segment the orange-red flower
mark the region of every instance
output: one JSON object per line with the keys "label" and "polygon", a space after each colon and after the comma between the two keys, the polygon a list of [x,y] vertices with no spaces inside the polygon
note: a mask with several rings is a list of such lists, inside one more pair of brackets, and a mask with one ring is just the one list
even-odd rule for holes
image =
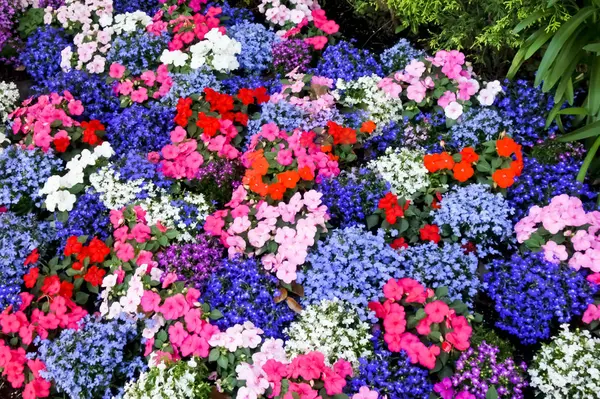
{"label": "orange-red flower", "polygon": [[499,169],[494,172],[492,176],[493,181],[501,188],[507,188],[514,184],[515,174],[513,170],[509,168]]}
{"label": "orange-red flower", "polygon": [[268,186],[268,195],[274,200],[282,200],[284,194],[286,190],[286,187],[281,183],[275,183]]}
{"label": "orange-red flower", "polygon": [[288,171],[280,173],[277,176],[277,180],[278,182],[283,184],[287,189],[291,189],[295,188],[297,184],[300,179],[300,176],[298,172],[291,170],[293,171]]}
{"label": "orange-red flower", "polygon": [[496,149],[499,156],[506,157],[510,157],[514,153],[518,151],[520,147],[512,138],[508,137],[503,138],[496,141]]}
{"label": "orange-red flower", "polygon": [[474,170],[470,163],[465,161],[462,161],[454,165],[453,170],[454,178],[460,182],[465,182],[474,175]]}
{"label": "orange-red flower", "polygon": [[460,151],[461,157],[461,161],[469,163],[473,163],[478,161],[479,157],[478,155],[472,147],[466,147]]}
{"label": "orange-red flower", "polygon": [[515,176],[520,176],[524,167],[523,161],[521,160],[515,160],[517,161],[513,161],[510,165],[509,168],[514,172]]}
{"label": "orange-red flower", "polygon": [[248,183],[249,188],[251,191],[256,193],[263,197],[267,195],[269,187],[267,184],[262,181],[262,177],[257,175],[253,175],[255,176],[250,177]]}
{"label": "orange-red flower", "polygon": [[362,123],[360,130],[361,132],[371,134],[376,128],[376,123],[370,120]]}
{"label": "orange-red flower", "polygon": [[299,175],[303,180],[308,181],[312,181],[314,178],[314,174],[311,169],[307,166],[304,166],[298,170],[299,174]]}

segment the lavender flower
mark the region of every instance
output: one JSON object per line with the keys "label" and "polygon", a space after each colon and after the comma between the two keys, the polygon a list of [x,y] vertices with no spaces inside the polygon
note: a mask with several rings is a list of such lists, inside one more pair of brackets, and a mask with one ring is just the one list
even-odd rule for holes
{"label": "lavender flower", "polygon": [[20,62],[25,66],[29,75],[37,82],[41,83],[52,78],[61,72],[60,62],[61,60],[61,51],[68,46],[72,42],[67,36],[62,28],[56,28],[49,26],[45,26],[36,29],[27,39],[26,44],[19,57]]}
{"label": "lavender flower", "polygon": [[156,35],[148,33],[144,30],[139,29],[132,32],[126,32],[112,39],[111,47],[107,54],[107,65],[114,63],[118,63],[125,66],[133,75],[138,75],[145,71],[154,69],[159,66],[159,62],[160,56],[170,40],[168,34]]}
{"label": "lavender flower", "polygon": [[508,131],[510,136],[512,121],[504,117],[497,111],[489,107],[476,107],[468,110],[460,119],[460,123],[453,125],[447,133],[443,134],[441,138],[446,142],[446,144],[457,151],[469,146],[475,146],[482,143],[499,138],[499,134],[504,131]]}
{"label": "lavender flower", "polygon": [[176,273],[179,281],[183,281],[188,285],[193,286],[204,292],[205,283],[212,277],[220,265],[224,250],[220,244],[214,239],[203,234],[198,236],[195,242],[170,246],[163,251],[157,254],[157,260],[162,270]]}
{"label": "lavender flower", "polygon": [[402,38],[393,46],[383,51],[380,57],[383,71],[386,75],[403,70],[405,67],[411,60],[419,58],[426,54],[422,51],[415,49],[407,39]]}
{"label": "lavender flower", "polygon": [[373,73],[379,76],[383,76],[382,68],[368,50],[358,49],[350,42],[344,41],[340,41],[338,44],[328,46],[321,57],[317,67],[312,70],[313,75],[324,76],[335,80],[340,79],[347,81],[355,80],[363,76],[371,76]]}
{"label": "lavender flower", "polygon": [[509,397],[513,399],[524,399],[523,391],[528,385],[524,375],[527,368],[525,362],[517,366],[511,357],[499,363],[497,358],[499,351],[497,347],[489,345],[484,341],[476,349],[470,348],[462,353],[455,366],[456,372],[451,378],[446,377],[442,382],[435,384],[434,390],[439,393],[469,392],[477,399],[486,399],[489,388],[494,388],[499,397]]}
{"label": "lavender flower", "polygon": [[204,88],[211,88],[217,91],[221,91],[221,85],[220,83],[212,72],[208,67],[201,67],[188,73],[171,73],[173,84],[170,91],[166,96],[162,97],[160,101],[167,104],[172,107],[175,107],[179,99],[191,96],[193,94],[201,93]]}
{"label": "lavender flower", "polygon": [[300,39],[293,39],[274,43],[273,48],[272,47],[273,64],[276,71],[284,75],[297,68],[297,72],[302,73],[306,72],[311,63],[312,57],[310,45]]}

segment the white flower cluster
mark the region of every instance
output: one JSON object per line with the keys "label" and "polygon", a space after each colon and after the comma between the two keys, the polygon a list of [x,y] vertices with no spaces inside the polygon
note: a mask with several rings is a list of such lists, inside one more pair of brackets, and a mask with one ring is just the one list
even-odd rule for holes
{"label": "white flower cluster", "polygon": [[236,55],[241,53],[241,43],[221,33],[217,28],[214,28],[205,35],[205,39],[193,45],[189,49],[190,54],[177,50],[174,51],[164,50],[160,59],[163,64],[172,65],[176,67],[183,67],[187,65],[189,59],[189,67],[195,70],[205,65],[209,66],[214,70],[227,73],[238,68],[240,63],[237,60]]}
{"label": "white flower cluster", "polygon": [[4,124],[8,118],[8,114],[13,111],[17,102],[19,98],[19,92],[17,86],[12,82],[8,82],[0,81],[0,124]]}
{"label": "white flower cluster", "polygon": [[45,205],[49,212],[53,212],[57,209],[64,212],[72,210],[73,206],[76,201],[76,196],[68,190],[79,184],[83,184],[85,180],[85,169],[96,164],[101,158],[109,158],[115,153],[108,142],[104,142],[99,146],[95,147],[93,153],[87,149],[84,150],[69,161],[66,166],[67,173],[63,176],[55,175],[50,176],[39,193],[46,195]]}
{"label": "white flower cluster", "polygon": [[65,71],[69,71],[74,65],[77,70],[85,69],[90,73],[103,73],[106,68],[106,55],[110,48],[113,34],[120,34],[124,32],[132,32],[139,28],[144,28],[152,22],[151,17],[140,11],[113,16],[113,5],[112,0],[87,0],[83,1],[67,0],[64,5],[55,10],[50,7],[46,8],[44,20],[47,25],[56,20],[66,29],[74,33],[73,43],[76,47],[75,53],[70,45],[61,51],[61,68]]}
{"label": "white flower cluster", "polygon": [[266,20],[273,24],[282,26],[289,22],[291,22],[296,25],[300,23],[305,18],[309,21],[313,21],[312,10],[320,9],[320,7],[317,0],[290,0],[288,5],[284,4],[287,2],[280,0],[262,0],[258,7],[259,12],[265,14]]}
{"label": "white flower cluster", "polygon": [[240,348],[248,348],[255,349],[261,344],[262,340],[261,334],[263,334],[263,330],[256,327],[251,321],[247,321],[242,324],[237,324],[217,333],[213,334],[208,343],[212,347],[221,347],[232,353],[237,351]]}
{"label": "white flower cluster", "polygon": [[415,194],[420,191],[429,187],[430,183],[428,171],[425,167],[423,161],[424,154],[417,150],[410,150],[405,148],[399,149],[387,148],[386,154],[368,163],[368,167],[377,172],[390,184],[392,192],[398,196],[407,199],[412,199]]}
{"label": "white flower cluster", "polygon": [[207,371],[200,361],[193,358],[186,361],[179,361],[168,365],[160,363],[141,374],[137,381],[128,383],[125,388],[124,399],[188,399],[205,398],[209,396],[210,391],[210,387],[207,376]]}
{"label": "white flower cluster", "polygon": [[177,241],[193,242],[197,234],[199,225],[202,225],[208,215],[212,211],[204,195],[187,192],[184,201],[196,208],[198,213],[194,222],[187,224],[182,216],[182,209],[174,205],[171,197],[166,191],[161,189],[155,196],[149,197],[140,202],[139,205],[147,212],[146,219],[149,225],[155,225],[159,220],[165,227],[178,229],[182,233],[177,237]]}
{"label": "white flower cluster", "polygon": [[533,365],[528,369],[531,377],[531,385],[547,399],[578,399],[597,398],[600,391],[600,339],[592,337],[588,331],[569,331],[568,324],[561,325],[562,331],[550,343],[544,344],[533,360]]}
{"label": "white flower cluster", "polygon": [[484,88],[480,90],[477,96],[477,99],[482,106],[491,106],[494,102],[496,97],[499,93],[503,91],[500,82],[497,80],[491,82],[487,82]]}
{"label": "white flower cluster", "polygon": [[290,337],[286,344],[286,350],[290,357],[312,351],[319,351],[324,354],[326,363],[330,365],[340,358],[352,363],[355,368],[359,365],[358,359],[362,357],[368,357],[372,356],[370,340],[371,336],[369,323],[360,321],[358,314],[351,305],[342,301],[336,300],[323,300],[318,304],[309,306],[304,309],[299,318],[290,325],[284,332]]}
{"label": "white flower cluster", "polygon": [[336,100],[343,106],[365,108],[368,113],[371,120],[375,122],[378,126],[384,126],[393,121],[396,122],[402,120],[402,114],[403,106],[400,98],[394,98],[377,86],[382,79],[374,74],[370,76],[365,76],[353,81],[346,81],[338,79],[336,85],[336,90],[332,93]]}
{"label": "white flower cluster", "polygon": [[135,202],[138,194],[145,190],[152,198],[158,195],[159,189],[153,184],[142,179],[138,179],[130,181],[124,182],[120,180],[120,174],[116,169],[112,163],[101,168],[90,176],[90,182],[99,195],[102,202],[107,209],[120,209]]}

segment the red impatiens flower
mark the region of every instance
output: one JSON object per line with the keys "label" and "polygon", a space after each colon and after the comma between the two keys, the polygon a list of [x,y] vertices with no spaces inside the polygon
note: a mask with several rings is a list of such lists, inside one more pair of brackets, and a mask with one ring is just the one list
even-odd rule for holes
{"label": "red impatiens flower", "polygon": [[192,98],[179,98],[178,102],[176,107],[177,113],[173,121],[178,125],[183,127],[187,125],[189,117],[192,115],[191,105],[192,105]]}
{"label": "red impatiens flower", "polygon": [[74,286],[71,282],[64,281],[62,283],[61,281],[59,295],[67,299],[71,299],[73,295],[73,292]]}
{"label": "red impatiens flower", "polygon": [[409,246],[408,244],[403,237],[402,237],[395,239],[390,245],[393,249],[408,248]]}
{"label": "red impatiens flower", "polygon": [[479,156],[472,147],[466,147],[460,151],[461,159],[461,161],[465,162],[470,163],[470,164],[478,161],[479,157]]}
{"label": "red impatiens flower", "polygon": [[98,267],[94,265],[94,266],[90,267],[84,277],[84,280],[88,282],[93,286],[99,286],[102,282],[103,278],[106,274],[106,270],[98,268]]}
{"label": "red impatiens flower", "polygon": [[67,137],[61,137],[53,139],[53,143],[57,152],[62,153],[66,151],[70,143],[70,139]]}
{"label": "red impatiens flower", "polygon": [[44,294],[49,295],[55,295],[59,293],[60,289],[60,280],[58,276],[56,275],[51,275],[53,276],[48,276],[44,278],[44,281],[41,290]]}
{"label": "red impatiens flower", "polygon": [[254,91],[250,89],[245,88],[241,88],[238,92],[237,94],[237,98],[245,105],[249,105],[254,103]]}
{"label": "red impatiens flower", "polygon": [[63,252],[65,256],[69,256],[73,254],[78,254],[82,249],[83,245],[78,241],[78,237],[76,236],[71,236],[68,238]]}
{"label": "red impatiens flower", "polygon": [[89,252],[90,262],[95,263],[99,263],[103,262],[110,252],[110,247],[106,246],[104,242],[94,236],[87,248]]}
{"label": "red impatiens flower", "polygon": [[39,276],[39,269],[36,267],[32,267],[29,271],[23,278],[25,285],[25,287],[30,289],[34,287],[36,283]]}
{"label": "red impatiens flower", "polygon": [[210,111],[222,114],[232,111],[234,107],[234,100],[232,96],[225,94],[221,94],[210,88],[204,88],[205,97],[206,101],[210,103]]}
{"label": "red impatiens flower", "polygon": [[214,137],[220,129],[220,123],[218,118],[208,116],[203,112],[198,113],[198,119],[196,124],[199,128],[203,129],[203,133],[210,137]]}
{"label": "red impatiens flower", "polygon": [[431,225],[427,224],[420,229],[420,236],[421,240],[425,241],[430,240],[428,241],[432,241],[437,244],[441,239],[441,237],[439,233],[439,227],[436,225]]}
{"label": "red impatiens flower", "polygon": [[37,248],[35,248],[27,257],[25,260],[24,265],[26,265],[33,264],[37,262],[39,258],[39,253]]}

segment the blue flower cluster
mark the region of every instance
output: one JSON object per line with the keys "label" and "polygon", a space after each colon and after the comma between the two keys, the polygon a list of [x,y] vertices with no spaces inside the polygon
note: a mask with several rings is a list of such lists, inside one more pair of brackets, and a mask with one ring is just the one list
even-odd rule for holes
{"label": "blue flower cluster", "polygon": [[369,317],[368,302],[380,298],[383,285],[391,278],[397,278],[402,276],[400,258],[398,254],[385,242],[383,229],[376,236],[357,225],[343,229],[333,230],[326,240],[318,242],[318,246],[308,254],[307,261],[311,266],[304,272],[298,273],[298,282],[304,286],[305,292],[304,302],[308,304],[315,304],[325,299],[339,299],[354,305],[361,320],[366,321]]}
{"label": "blue flower cluster", "polygon": [[25,259],[36,247],[42,255],[46,246],[52,242],[53,232],[48,223],[38,221],[31,213],[21,217],[11,212],[2,212],[0,216],[0,310],[4,310],[6,306],[18,304],[20,300],[18,296],[23,276],[28,270],[30,266],[24,266]]}
{"label": "blue flower cluster", "polygon": [[122,157],[115,162],[120,176],[120,180],[129,181],[142,179],[146,182],[151,182],[157,186],[165,189],[169,189],[173,183],[172,180],[167,179],[163,174],[158,171],[158,165],[152,163],[147,159],[146,154],[141,153],[131,150],[123,155]]}
{"label": "blue flower cluster", "polygon": [[61,63],[61,51],[72,43],[70,41],[62,28],[56,28],[49,26],[44,26],[36,29],[27,39],[26,44],[22,50],[19,57],[20,62],[25,66],[29,75],[37,82],[43,82],[54,77],[57,74],[61,72],[60,61]]}
{"label": "blue flower cluster", "polygon": [[366,386],[378,392],[380,397],[386,397],[390,399],[428,399],[433,387],[427,370],[411,363],[407,354],[403,351],[397,354],[390,353],[379,338],[381,331],[374,333],[372,340],[374,347],[374,356],[370,358],[359,358],[359,369],[354,378],[350,380],[345,391],[350,395],[357,393],[362,386]]}
{"label": "blue flower cluster", "polygon": [[223,317],[215,322],[222,329],[250,321],[263,330],[266,337],[283,338],[283,331],[295,317],[295,313],[284,303],[275,304],[274,298],[277,294],[276,284],[278,280],[275,276],[263,272],[254,258],[245,260],[239,258],[232,260],[224,259],[221,266],[206,284],[206,291],[202,294],[201,299],[222,312]]}
{"label": "blue flower cluster", "polygon": [[453,125],[449,131],[441,137],[450,147],[459,151],[464,148],[470,146],[475,146],[482,143],[499,138],[499,134],[505,130],[510,136],[511,131],[512,121],[504,116],[495,109],[488,107],[473,107],[466,112],[460,119],[460,123]]}
{"label": "blue flower cluster", "polygon": [[32,205],[39,207],[42,205],[42,196],[38,193],[49,177],[62,169],[62,161],[54,156],[52,152],[44,153],[38,149],[27,150],[17,146],[11,146],[0,153],[0,194],[0,204],[14,208],[13,205],[24,210]]}
{"label": "blue flower cluster", "polygon": [[322,181],[318,186],[318,190],[323,194],[322,198],[322,202],[327,206],[329,214],[332,218],[330,222],[338,224],[341,227],[364,224],[367,216],[372,215],[377,208],[379,200],[390,190],[390,185],[371,169],[367,168],[361,168],[342,172],[336,177]]}
{"label": "blue flower cluster", "polygon": [[[109,237],[110,230],[109,210],[104,206],[99,195],[91,188],[82,194],[75,203],[72,210],[68,214],[68,219],[63,222],[55,220],[56,230],[56,238],[61,242],[66,243],[66,239],[70,236],[80,236],[85,235],[91,237],[95,236],[103,240]],[[62,248],[57,248],[60,253]]]}
{"label": "blue flower cluster", "polygon": [[69,329],[63,330],[57,338],[51,341],[47,340],[39,341],[38,358],[45,363],[47,370],[39,373],[45,378],[54,382],[59,391],[67,394],[73,398],[111,398],[121,393],[113,387],[122,385],[135,377],[146,368],[146,363],[141,355],[141,346],[134,343],[139,339],[136,322],[123,316],[112,320],[107,320],[92,316],[86,316],[82,321],[82,327],[78,330]]}
{"label": "blue flower cluster", "polygon": [[356,48],[351,42],[345,41],[341,41],[338,43],[327,47],[322,56],[316,68],[310,72],[315,75],[325,76],[334,80],[341,79],[346,81],[355,80],[363,76],[369,76],[373,74],[383,76],[383,72],[381,66],[371,54],[368,50],[360,49]]}
{"label": "blue flower cluster", "polygon": [[272,122],[276,124],[279,128],[290,132],[297,128],[303,128],[307,125],[305,121],[307,118],[306,112],[299,107],[286,101],[280,101],[275,103],[269,102],[262,104],[260,115],[257,119],[250,120],[248,123],[248,127],[249,137],[258,133],[263,125]]}
{"label": "blue flower cluster", "polygon": [[512,136],[519,143],[526,146],[532,146],[543,141],[547,138],[553,136],[557,133],[558,129],[557,125],[553,123],[548,130],[545,129],[546,115],[554,106],[553,96],[542,92],[539,87],[533,87],[530,82],[523,80],[519,80],[512,82],[506,80],[503,87],[505,95],[498,96],[495,104],[500,111],[503,117],[512,121]]}
{"label": "blue flower cluster", "polygon": [[562,194],[566,194],[579,197],[589,211],[596,207],[596,199],[598,194],[591,190],[588,184],[577,181],[576,177],[583,162],[571,159],[559,162],[553,165],[542,164],[534,158],[525,156],[523,172],[516,180],[515,184],[507,191],[507,199],[515,211],[512,219],[516,222],[526,216],[532,204],[544,205],[548,203],[552,197]]}
{"label": "blue flower cluster", "polygon": [[173,84],[168,94],[160,99],[165,103],[172,107],[175,107],[179,99],[182,98],[188,97],[193,94],[201,93],[204,88],[211,88],[217,91],[221,91],[221,85],[213,73],[206,67],[202,67],[187,73],[171,73]]}
{"label": "blue flower cluster", "polygon": [[32,92],[40,94],[46,94],[52,92],[62,93],[66,90],[70,92],[74,97],[81,101],[85,109],[83,118],[90,119],[98,119],[104,123],[112,113],[120,112],[120,105],[119,100],[113,93],[111,86],[107,84],[104,77],[98,74],[88,74],[87,72],[78,70],[71,70],[69,73],[62,72],[32,87]]}
{"label": "blue flower cluster", "polygon": [[505,247],[513,241],[513,228],[511,217],[513,211],[509,204],[500,193],[491,193],[489,185],[477,184],[473,184],[462,187],[456,187],[442,197],[441,209],[432,210],[433,222],[440,227],[443,236],[457,238],[463,244],[470,242],[476,245],[478,257],[482,258],[488,255],[499,253],[497,249],[501,245]]}
{"label": "blue flower cluster", "polygon": [[173,128],[173,119],[175,115],[175,110],[156,102],[152,102],[149,107],[138,104],[134,104],[111,116],[107,119],[106,138],[110,143],[115,152],[119,156],[134,150],[139,153],[148,153],[154,151],[159,151],[162,147],[170,142],[170,132]]}
{"label": "blue flower cluster", "polygon": [[422,51],[415,49],[407,39],[401,38],[393,47],[384,50],[380,57],[381,63],[383,70],[386,75],[403,70],[405,67],[411,60],[419,58],[426,54]]}
{"label": "blue flower cluster", "polygon": [[113,0],[113,5],[115,14],[120,14],[128,12],[134,12],[140,10],[151,16],[157,11],[161,3],[157,1],[139,0]]}
{"label": "blue flower cluster", "polygon": [[498,316],[497,327],[519,338],[523,344],[534,344],[540,340],[549,338],[555,321],[562,323],[569,323],[572,317],[580,315],[593,300],[593,295],[596,288],[589,283],[582,273],[545,260],[542,253],[527,253],[523,255],[514,254],[508,262],[497,258],[490,266],[490,272],[483,277],[487,285],[487,292],[494,302]]}
{"label": "blue flower cluster", "polygon": [[167,48],[167,45],[170,39],[168,34],[164,33],[160,35],[149,34],[145,30],[139,29],[132,32],[126,32],[112,39],[111,47],[107,54],[107,65],[114,63],[118,63],[126,67],[134,75],[139,75],[143,72],[149,70],[154,70],[159,64],[159,60],[163,50]]}
{"label": "blue flower cluster", "polygon": [[280,76],[275,76],[269,79],[265,79],[264,77],[253,75],[241,76],[233,75],[220,81],[223,92],[234,96],[241,88],[255,89],[261,87],[265,87],[270,95],[281,90],[281,85]]}
{"label": "blue flower cluster", "polygon": [[247,22],[255,22],[255,17],[251,10],[245,8],[241,8],[235,7],[230,5],[228,1],[214,1],[206,4],[206,8],[213,7],[220,7],[222,11],[219,17],[221,18],[221,22],[224,26],[229,27],[240,23]]}
{"label": "blue flower cluster", "polygon": [[274,32],[266,28],[261,24],[244,21],[228,28],[227,32],[229,36],[241,43],[242,47],[242,52],[237,58],[242,69],[249,74],[259,74],[271,68],[272,64],[272,46],[278,39]]}
{"label": "blue flower cluster", "polygon": [[430,242],[424,244],[416,245],[400,251],[399,255],[404,277],[412,278],[431,288],[448,287],[448,297],[454,300],[459,300],[468,305],[472,305],[472,301],[482,286],[477,271],[479,259],[472,253],[468,253],[457,243],[447,243],[441,246]]}

